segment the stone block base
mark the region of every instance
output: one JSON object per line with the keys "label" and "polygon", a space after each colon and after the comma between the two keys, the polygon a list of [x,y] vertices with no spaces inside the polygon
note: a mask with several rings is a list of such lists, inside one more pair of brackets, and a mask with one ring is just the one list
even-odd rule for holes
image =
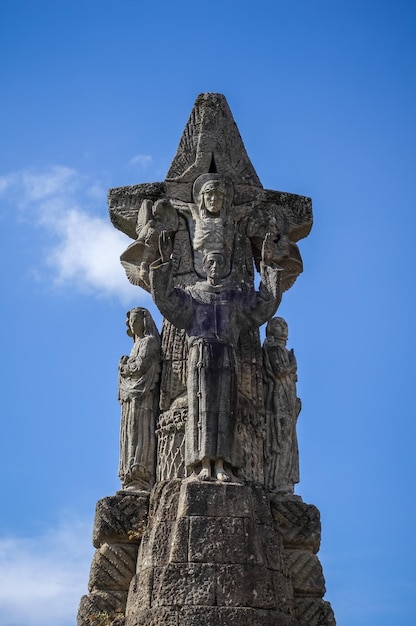
{"label": "stone block base", "polygon": [[298,626],[297,620],[276,610],[257,610],[245,607],[238,608],[234,607],[230,608],[219,607],[193,606],[174,609],[158,608],[142,610],[135,618],[128,621],[130,626]]}
{"label": "stone block base", "polygon": [[325,585],[321,564],[316,554],[320,543],[320,517],[316,507],[303,503],[300,497],[270,497],[258,484],[225,483],[175,479],[158,483],[150,494],[121,492],[98,501],[94,526],[94,544],[97,549],[92,562],[89,581],[89,593],[81,599],[76,626],[335,626],[334,614],[329,603],[323,600]]}

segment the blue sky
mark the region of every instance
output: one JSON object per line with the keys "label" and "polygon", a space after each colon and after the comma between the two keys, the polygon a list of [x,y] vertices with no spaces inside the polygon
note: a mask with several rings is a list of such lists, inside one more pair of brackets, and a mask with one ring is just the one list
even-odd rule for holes
{"label": "blue sky", "polygon": [[79,598],[86,590],[92,552],[91,535],[95,501],[117,491],[119,409],[116,390],[118,358],[131,349],[124,327],[125,313],[131,306],[147,304],[161,324],[146,294],[128,284],[117,258],[130,241],[110,225],[105,197],[109,187],[164,180],[197,94],[208,91],[225,94],[256,172],[265,187],[312,196],[315,220],[311,235],[300,244],[305,270],[279,309],[287,320],[299,367],[299,394],[304,405],[299,420],[301,479],[296,492],[320,509],[323,525],[321,555],[330,600],[340,626],[409,626],[415,618],[415,522],[414,295],[416,35],[416,9],[413,1],[235,1],[202,3],[158,1],[5,0],[0,11],[0,79],[3,90],[0,123],[0,223],[1,229],[3,418],[0,445],[0,626],[69,626],[74,624]]}

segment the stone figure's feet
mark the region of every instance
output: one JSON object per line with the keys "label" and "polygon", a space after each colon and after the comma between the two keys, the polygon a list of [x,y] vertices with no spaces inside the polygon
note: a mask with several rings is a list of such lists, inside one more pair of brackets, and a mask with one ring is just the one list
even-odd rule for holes
{"label": "stone figure's feet", "polygon": [[150,487],[145,485],[141,482],[137,481],[133,481],[126,484],[122,487],[123,491],[148,492],[150,492]]}
{"label": "stone figure's feet", "polygon": [[223,482],[229,482],[231,481],[231,477],[224,469],[224,462],[222,458],[215,460],[214,470],[216,479]]}
{"label": "stone figure's feet", "polygon": [[204,481],[208,481],[211,480],[211,472],[209,468],[204,468],[199,472],[198,476],[198,480]]}
{"label": "stone figure's feet", "polygon": [[198,479],[202,481],[207,481],[211,480],[212,477],[211,472],[211,462],[209,458],[205,456],[202,460],[202,468],[198,475]]}
{"label": "stone figure's feet", "polygon": [[230,482],[231,480],[231,478],[223,469],[219,471],[216,471],[216,479],[223,482]]}

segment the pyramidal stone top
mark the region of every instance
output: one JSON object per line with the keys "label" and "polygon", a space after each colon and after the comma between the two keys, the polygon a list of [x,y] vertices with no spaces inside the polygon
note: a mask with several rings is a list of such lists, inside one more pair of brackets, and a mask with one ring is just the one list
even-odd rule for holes
{"label": "pyramidal stone top", "polygon": [[145,199],[155,202],[162,198],[174,198],[183,202],[192,202],[194,181],[204,174],[219,174],[233,182],[234,192],[234,206],[253,203],[261,214],[263,207],[273,205],[276,212],[281,214],[286,222],[291,241],[295,242],[307,236],[312,228],[312,203],[310,197],[284,192],[264,189],[248,156],[244,144],[225,97],[221,94],[213,93],[203,93],[197,97],[177,150],[164,182],[145,183],[110,189],[108,196],[110,218],[114,226],[133,239],[137,238],[136,226],[140,207]]}
{"label": "pyramidal stone top", "polygon": [[191,183],[202,173],[219,173],[232,179],[235,185],[243,184],[258,187],[263,187],[248,156],[239,132],[225,97],[221,94],[211,93],[205,93],[198,96],[166,178],[166,182],[187,182]]}

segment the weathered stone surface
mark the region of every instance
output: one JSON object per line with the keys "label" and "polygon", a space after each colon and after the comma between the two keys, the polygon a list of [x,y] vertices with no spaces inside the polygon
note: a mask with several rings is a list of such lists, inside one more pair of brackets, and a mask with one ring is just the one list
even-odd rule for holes
{"label": "weathered stone surface", "polygon": [[153,567],[162,563],[168,562],[170,550],[171,533],[174,522],[170,521],[167,522],[161,521],[156,524],[152,524],[149,532],[144,535],[142,539],[142,543],[140,549],[140,561],[143,568]]}
{"label": "weathered stone surface", "polygon": [[163,607],[145,608],[139,606],[134,613],[129,616],[129,624],[132,626],[185,626],[184,622],[179,622],[179,609],[175,609]]}
{"label": "weathered stone surface", "polygon": [[147,520],[149,497],[148,495],[137,495],[127,492],[120,492],[115,495],[104,498],[97,503],[94,523],[93,538],[93,543],[94,547],[98,548],[104,543],[139,543],[141,534],[143,531]]}
{"label": "weathered stone surface", "polygon": [[131,622],[131,626],[255,626],[298,626],[298,622],[294,618],[275,610],[262,610],[243,607],[211,607],[185,606],[168,609],[162,607],[140,610]]}
{"label": "weathered stone surface", "polygon": [[275,523],[282,536],[285,548],[302,548],[309,549],[315,553],[319,551],[321,536],[321,530],[320,515],[318,509],[313,505],[303,503],[301,499],[285,499],[272,499],[272,512]]}
{"label": "weathered stone surface", "polygon": [[[238,390],[238,342],[242,333],[253,333],[253,350],[259,338],[254,339],[254,331],[274,314],[280,302],[282,291],[280,274],[282,270],[274,264],[275,247],[272,233],[267,233],[264,238],[260,263],[261,287],[257,290],[247,282],[247,289],[238,289],[239,280],[234,275],[245,264],[236,261],[237,253],[230,238],[235,226],[225,218],[221,226],[219,217],[211,217],[223,212],[219,203],[225,203],[226,184],[213,174],[201,188],[202,199],[210,208],[211,216],[202,217],[202,207],[198,210],[192,205],[191,212],[196,224],[193,241],[201,266],[196,265],[194,277],[205,275],[206,279],[186,288],[174,287],[175,266],[172,259],[173,244],[166,231],[162,231],[159,241],[160,259],[149,266],[150,283],[152,296],[160,312],[177,328],[184,328],[189,349],[186,378],[188,411],[185,427],[185,465],[189,473],[194,473],[201,480],[229,481],[241,464],[236,435],[236,421]],[[212,208],[208,203],[212,196],[217,203]],[[210,247],[207,232],[215,236]],[[206,207],[203,215],[210,213]],[[207,185],[213,186],[205,191]]]}
{"label": "weathered stone surface", "polygon": [[190,517],[179,517],[175,523],[175,527],[172,536],[170,545],[169,562],[189,562],[189,537]]}
{"label": "weathered stone surface", "polygon": [[166,567],[158,568],[154,569],[152,596],[152,606],[198,605],[215,606],[215,568],[213,564],[207,563],[187,563],[185,564],[171,564]]}
{"label": "weathered stone surface", "polygon": [[114,619],[123,615],[125,610],[127,597],[127,592],[105,591],[98,591],[98,590],[82,597],[77,617],[77,626],[102,626],[103,617]]}
{"label": "weathered stone surface", "polygon": [[90,592],[94,590],[101,590],[128,591],[129,586],[136,569],[138,546],[134,544],[130,545],[124,543],[122,544],[103,544],[96,552],[93,558],[91,567],[88,587]]}
{"label": "weathered stone surface", "polygon": [[[320,541],[319,511],[292,494],[299,477],[296,422],[300,407],[296,392],[296,361],[293,351],[286,348],[287,324],[282,318],[273,318],[284,291],[290,288],[304,268],[297,241],[308,234],[313,222],[310,198],[264,189],[249,159],[225,98],[219,94],[199,95],[164,183],[145,184],[111,190],[108,196],[112,223],[135,240],[120,257],[129,281],[149,292],[164,317],[161,337],[146,311],[138,306],[128,313],[128,332],[135,342],[131,354],[121,358],[119,368],[119,397],[122,407],[119,475],[125,490],[98,502],[94,530],[94,545],[98,548],[91,567],[88,595],[81,600],[78,626],[102,626],[96,619],[112,620],[113,626],[335,626],[331,606],[321,599],[325,591],[322,568],[316,555]],[[263,351],[260,341],[260,325],[269,323]],[[149,501],[146,494],[155,482]]]}
{"label": "weathered stone surface", "polygon": [[[144,609],[148,610],[146,619],[155,619],[153,612],[159,607],[171,607],[171,613],[177,617],[179,608],[190,605],[212,607],[238,607],[246,609],[276,611],[287,616],[293,614],[293,588],[283,556],[283,548],[281,536],[273,527],[270,506],[267,512],[267,500],[259,487],[232,484],[202,483],[203,499],[195,485],[202,485],[191,480],[181,484],[179,497],[177,484],[171,485],[166,483],[153,491],[148,529],[143,537],[138,560],[138,571],[130,587],[126,624],[131,626]],[[258,623],[268,623],[271,612],[266,612]],[[216,620],[225,619],[224,615],[216,609]],[[255,613],[248,612],[252,624],[256,623]],[[169,519],[165,521],[164,513],[168,507]],[[175,521],[174,514],[174,501],[177,506]],[[192,619],[201,614],[198,610]],[[169,615],[169,620],[177,619]],[[182,612],[180,620],[185,618]]]}
{"label": "weathered stone surface", "polygon": [[260,537],[262,544],[262,550],[265,556],[265,563],[268,568],[275,571],[286,571],[285,563],[282,557],[283,552],[282,548],[283,548],[281,537],[279,533],[271,526],[267,526],[257,525],[256,534]]}
{"label": "weathered stone surface", "polygon": [[288,568],[289,575],[293,585],[295,596],[314,596],[322,598],[325,593],[325,583],[321,563],[316,555],[304,550],[285,550],[285,558]]}
{"label": "weathered stone surface", "polygon": [[143,200],[148,199],[156,200],[166,194],[166,187],[165,183],[144,183],[135,185],[110,189],[108,193],[108,200],[110,219],[115,227],[133,239],[137,236],[136,231],[137,215]]}
{"label": "weathered stone surface", "polygon": [[212,171],[213,161],[217,170],[233,179],[236,189],[236,203],[250,202],[257,198],[263,202],[283,209],[290,227],[291,241],[296,241],[308,235],[312,226],[312,208],[310,198],[283,192],[263,189],[244,147],[241,137],[225,98],[220,94],[205,93],[198,96],[174,158],[164,183],[145,183],[109,190],[109,206],[111,220],[116,228],[121,230],[132,238],[136,236],[135,230],[139,208],[144,199],[156,200],[166,195],[178,198],[186,202],[191,201],[193,181],[202,173]]}
{"label": "weathered stone surface", "polygon": [[275,596],[278,600],[278,607],[281,611],[290,615],[294,615],[294,598],[293,585],[288,573],[285,571],[282,572],[278,571],[273,571],[273,584]]}
{"label": "weathered stone surface", "polygon": [[149,518],[154,519],[157,509],[157,514],[161,520],[167,521],[176,519],[179,498],[182,482],[180,479],[157,482],[152,493],[152,497],[150,501]]}
{"label": "weathered stone surface", "polygon": [[159,399],[160,349],[160,336],[151,314],[144,307],[136,307],[127,312],[127,334],[132,337],[134,343],[130,354],[121,357],[118,369],[118,398],[121,405],[119,477],[124,489],[150,491],[155,481],[156,459],[156,418],[158,413]]}
{"label": "weathered stone surface", "polygon": [[297,379],[297,364],[293,349],[289,350],[286,346],[288,335],[288,325],[282,317],[273,317],[266,326],[266,338],[263,344],[264,402],[266,413],[265,472],[265,486],[272,493],[279,493],[293,494],[295,484],[299,482],[299,459],[296,426],[301,407],[301,402],[297,395],[296,385]]}
{"label": "weathered stone surface", "polygon": [[251,487],[253,512],[254,521],[259,524],[273,525],[273,519],[271,514],[270,499],[268,494],[264,487],[260,484],[253,483],[249,486]]}
{"label": "weathered stone surface", "polygon": [[276,610],[263,610],[244,607],[215,607],[211,608],[201,607],[183,607],[179,613],[179,624],[182,626],[298,626],[295,619]]}
{"label": "weathered stone surface", "polygon": [[130,618],[136,614],[140,608],[149,608],[151,605],[151,601],[153,585],[153,568],[141,568],[140,572],[133,577],[129,591],[129,601],[126,608],[126,615],[129,624]]}
{"label": "weathered stone surface", "polygon": [[216,571],[217,571],[216,584],[216,599],[218,606],[241,606],[265,609],[276,608],[276,598],[274,593],[273,576],[273,572],[259,565],[218,565]]}
{"label": "weathered stone surface", "polygon": [[246,525],[242,518],[226,517],[199,517],[193,516],[190,521],[189,542],[189,560],[195,562],[234,563],[245,563],[247,560],[246,547]]}
{"label": "weathered stone surface", "polygon": [[296,613],[299,626],[335,626],[336,624],[334,614],[331,606],[329,602],[320,599],[310,598],[295,598]]}
{"label": "weathered stone surface", "polygon": [[[295,241],[308,234],[312,224],[311,200],[307,198],[264,189],[249,159],[225,98],[220,94],[209,93],[198,96],[165,182],[112,189],[109,194],[110,215],[114,225],[136,239],[120,257],[130,282],[150,292],[165,319],[163,329],[160,398],[158,478],[172,478],[195,472],[203,479],[210,478],[226,481],[238,471],[245,480],[264,481],[264,460],[263,447],[266,428],[263,407],[262,357],[258,328],[276,312],[283,292],[292,286],[304,266]],[[147,447],[136,445],[136,456],[142,458],[143,464],[124,458],[123,437],[120,474],[124,485],[129,480],[150,484],[149,458],[142,453]],[[135,422],[146,400],[123,404],[123,412]],[[254,265],[261,278],[260,290],[256,291]],[[281,451],[284,441],[272,444]],[[272,484],[288,481],[281,477]],[[120,364],[121,380],[125,363]]]}
{"label": "weathered stone surface", "polygon": [[218,489],[212,489],[212,484],[196,481],[183,484],[180,496],[178,512],[178,516],[197,516],[244,517],[248,517],[250,510],[246,495],[240,485],[225,483],[218,485]]}

